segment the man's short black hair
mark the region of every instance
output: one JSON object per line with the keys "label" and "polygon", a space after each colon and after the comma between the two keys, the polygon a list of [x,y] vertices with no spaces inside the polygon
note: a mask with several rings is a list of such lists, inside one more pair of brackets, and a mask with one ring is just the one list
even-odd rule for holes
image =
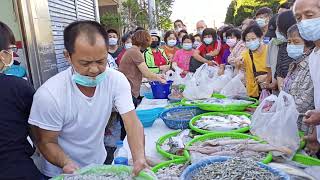
{"label": "man's short black hair", "polygon": [[192,41],[193,44],[195,40],[193,36],[191,35],[184,35],[182,38],[182,44],[184,40],[188,39]]}
{"label": "man's short black hair", "polygon": [[128,39],[132,37],[133,33],[134,32],[130,31],[126,33],[121,37],[122,44],[123,43],[125,43]]}
{"label": "man's short black hair", "polygon": [[242,36],[242,40],[245,41],[246,41],[246,38],[247,34],[252,33],[253,33],[259,38],[261,38],[263,35],[263,33],[261,29],[257,24],[254,24],[249,26],[243,31]]}
{"label": "man's short black hair", "polygon": [[175,22],[174,20],[174,24],[178,23],[179,22],[183,24],[181,25],[184,25],[183,21],[179,19],[178,18]]}
{"label": "man's short black hair", "polygon": [[145,28],[138,26],[140,27],[137,27],[134,31],[134,33],[140,30],[147,30]]}
{"label": "man's short black hair", "polygon": [[110,33],[114,33],[118,36],[119,36],[118,32],[114,29],[111,29],[107,30],[108,35]]}
{"label": "man's short black hair", "polygon": [[108,43],[108,35],[103,26],[97,22],[95,21],[77,21],[68,25],[64,30],[64,45],[67,51],[71,54],[75,52],[75,42],[77,38],[80,34],[85,34],[83,35],[87,36],[88,42],[93,46],[96,42],[96,34],[98,34],[102,36],[105,40],[106,44],[107,47]]}
{"label": "man's short black hair", "polygon": [[11,29],[4,23],[0,21],[0,51],[3,50],[7,50],[11,44],[15,44],[15,40],[14,35]]}
{"label": "man's short black hair", "polygon": [[193,35],[194,38],[199,37],[201,38],[201,35],[197,33],[198,34]]}
{"label": "man's short black hair", "polygon": [[256,17],[263,14],[266,14],[270,17],[274,16],[273,15],[272,9],[271,9],[267,7],[263,7],[261,8],[260,8],[257,10],[255,15]]}
{"label": "man's short black hair", "polygon": [[226,31],[226,37],[229,37],[234,36],[239,40],[241,40],[241,30],[237,28],[231,28],[233,29],[228,29],[230,30]]}
{"label": "man's short black hair", "polygon": [[297,23],[293,13],[292,11],[286,11],[280,14],[279,15],[277,19],[277,27],[279,32],[286,37],[288,29],[293,25]]}

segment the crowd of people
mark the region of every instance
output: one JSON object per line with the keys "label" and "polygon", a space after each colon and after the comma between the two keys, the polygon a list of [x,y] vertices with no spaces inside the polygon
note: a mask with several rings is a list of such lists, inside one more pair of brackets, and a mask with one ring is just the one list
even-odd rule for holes
{"label": "crowd of people", "polygon": [[307,140],[307,154],[319,158],[320,140],[320,71],[316,68],[320,68],[320,0],[297,0],[294,4],[285,3],[278,7],[278,12],[274,12],[268,7],[259,8],[253,17],[245,19],[239,27],[229,24],[216,29],[208,27],[203,19],[196,23],[196,33],[189,33],[184,23],[180,19],[173,22],[174,29],[163,33],[156,30],[146,30],[140,27],[121,36],[117,30],[105,28],[97,22],[89,21],[80,21],[69,24],[64,31],[65,56],[71,67],[48,80],[36,91],[25,79],[4,73],[12,67],[15,40],[12,32],[6,24],[0,22],[0,99],[0,179],[48,179],[62,173],[72,173],[79,168],[92,164],[111,164],[115,148],[115,139],[124,139],[127,135],[133,159],[134,172],[137,173],[148,166],[145,156],[143,128],[135,112],[140,100],[140,87],[144,78],[153,81],[166,82],[164,74],[170,70],[182,69],[181,77],[194,72],[204,63],[222,68],[229,64],[233,67],[234,75],[242,74],[248,97],[259,99],[263,91],[277,95],[281,90],[293,95],[298,111],[302,114],[297,121],[298,129],[304,132]]}

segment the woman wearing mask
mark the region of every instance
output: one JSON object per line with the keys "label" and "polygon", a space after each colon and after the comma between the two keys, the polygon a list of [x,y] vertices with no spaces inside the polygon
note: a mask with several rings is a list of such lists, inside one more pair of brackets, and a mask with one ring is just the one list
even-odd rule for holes
{"label": "woman wearing mask", "polygon": [[294,16],[292,11],[287,11],[280,14],[279,15],[277,21],[277,26],[276,35],[278,40],[282,42],[279,46],[279,50],[278,52],[276,70],[275,74],[275,78],[276,78],[279,90],[281,91],[283,86],[283,81],[286,76],[288,73],[289,65],[293,60],[292,58],[288,56],[287,49],[287,32],[290,27],[295,24],[296,24],[296,20]]}
{"label": "woman wearing mask", "polygon": [[163,73],[167,72],[170,68],[170,62],[167,57],[163,49],[159,48],[160,42],[160,37],[156,31],[150,33],[151,37],[151,44],[149,48],[148,47],[144,53],[145,61],[150,71],[154,72],[155,73]]}
{"label": "woman wearing mask", "polygon": [[193,48],[196,49],[201,46],[202,42],[201,41],[201,35],[200,34],[196,34],[192,37],[194,37],[194,41]]}
{"label": "woman wearing mask", "polygon": [[193,55],[194,59],[202,63],[207,63],[207,64],[212,66],[217,64],[221,64],[221,44],[220,40],[217,40],[217,34],[215,30],[211,28],[207,28],[203,31],[202,42],[202,43],[200,47],[198,47],[197,51],[196,49]]}
{"label": "woman wearing mask", "polygon": [[182,29],[184,30],[179,31],[178,36],[178,44],[177,46],[180,50],[182,47],[182,37],[183,37],[188,34],[186,30]]}
{"label": "woman wearing mask", "polygon": [[35,90],[26,80],[13,76],[3,74],[3,72],[13,64],[13,49],[10,45],[15,43],[13,34],[9,27],[0,21],[0,82],[1,86],[0,91],[1,94],[0,99],[0,142],[0,179],[14,179],[35,180],[39,180],[42,176],[34,164],[31,158],[34,152],[34,151],[27,139],[29,132],[28,118],[29,116]]}
{"label": "woman wearing mask", "polygon": [[137,107],[137,98],[139,97],[140,93],[140,88],[142,81],[142,77],[145,77],[150,80],[155,81],[159,81],[163,83],[166,83],[166,81],[162,75],[156,74],[150,71],[147,66],[144,59],[142,54],[141,51],[143,51],[150,46],[151,42],[151,37],[149,33],[147,31],[143,30],[138,30],[140,31],[135,32],[132,37],[132,44],[133,44],[132,48],[128,49],[123,56],[121,61],[119,70],[126,76],[131,86],[132,95],[133,97],[133,101]]}
{"label": "woman wearing mask", "polygon": [[164,36],[164,40],[166,44],[162,48],[167,56],[170,62],[171,61],[172,61],[175,54],[177,50],[178,50],[180,49],[176,47],[177,45],[177,39],[178,39],[174,32],[175,31],[167,31]]}
{"label": "woman wearing mask", "polygon": [[[287,32],[288,42],[287,48],[288,56],[292,58],[293,60],[289,67],[289,71],[284,81],[283,90],[293,96],[297,107],[298,112],[304,113],[311,109],[314,109],[314,87],[309,68],[309,63],[308,59],[314,47],[314,43],[310,41],[307,41],[300,36],[299,30],[297,25],[293,25]],[[307,125],[302,121],[304,117],[299,117],[297,123],[299,130],[304,132],[306,136],[310,136],[314,131]],[[311,155],[315,155],[316,152],[312,152],[312,148],[309,143],[307,147],[309,151],[307,152]],[[317,134],[315,133],[313,135]]]}
{"label": "woman wearing mask", "polygon": [[121,59],[123,55],[126,51],[127,50],[131,48],[132,46],[132,41],[131,36],[132,38],[132,32],[130,32],[126,33],[125,35],[123,35],[121,39],[123,46],[121,53],[118,55],[117,62],[116,62],[119,67],[121,60]]}
{"label": "woman wearing mask", "polygon": [[260,85],[267,82],[267,74],[269,70],[266,66],[267,46],[262,43],[263,33],[261,29],[258,25],[255,24],[248,27],[245,30],[242,35],[242,40],[246,43],[247,50],[242,53],[244,63],[245,71],[246,87],[248,96],[258,99],[260,94]]}
{"label": "woman wearing mask", "polygon": [[226,36],[227,40],[226,43],[230,48],[230,54],[227,58],[227,62],[234,67],[235,67],[235,74],[238,74],[239,70],[243,68],[243,63],[241,54],[245,51],[246,47],[244,42],[241,39],[241,32],[239,29],[235,28],[234,28],[232,29],[231,29],[226,32]]}
{"label": "woman wearing mask", "polygon": [[172,65],[175,70],[177,66],[178,67],[184,71],[181,74],[182,78],[183,77],[189,72],[189,69],[190,59],[193,54],[194,50],[193,49],[194,37],[191,35],[185,35],[182,39],[182,46],[183,48],[177,51],[174,57]]}
{"label": "woman wearing mask", "polygon": [[223,64],[227,64],[227,59],[230,54],[230,50],[228,45],[226,43],[227,39],[226,35],[226,31],[227,31],[233,28],[233,26],[227,25],[228,26],[224,26],[221,30],[221,31],[218,32],[218,34],[222,43],[221,50],[222,57],[220,58],[222,58],[221,63]]}

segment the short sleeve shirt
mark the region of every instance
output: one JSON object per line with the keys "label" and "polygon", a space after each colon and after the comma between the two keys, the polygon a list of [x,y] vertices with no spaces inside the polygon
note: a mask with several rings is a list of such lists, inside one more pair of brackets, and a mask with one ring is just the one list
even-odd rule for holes
{"label": "short sleeve shirt", "polygon": [[[120,114],[124,114],[135,109],[132,100],[130,85],[123,74],[110,68],[106,68],[106,79],[97,86],[93,97],[88,97],[83,94],[72,79],[73,70],[70,68],[51,78],[41,86],[35,94],[29,119],[29,123],[42,129],[59,132],[58,143],[65,153],[81,167],[91,164],[103,164],[106,158],[106,151],[104,145],[104,136],[105,128],[108,122],[113,106],[117,109]],[[53,177],[62,173],[61,168],[54,166],[41,155],[39,162],[40,171],[46,176]]]}
{"label": "short sleeve shirt", "polygon": [[125,75],[129,82],[131,86],[132,95],[137,98],[139,96],[140,92],[140,87],[142,80],[142,74],[138,67],[140,64],[145,62],[143,55],[138,47],[134,46],[133,47],[127,50],[123,56],[120,65],[119,70]]}
{"label": "short sleeve shirt", "polygon": [[192,55],[193,55],[194,51],[193,49],[189,51],[187,51],[183,49],[177,51],[174,57],[173,62],[176,62],[179,68],[183,69],[185,71],[189,71],[190,60]]}

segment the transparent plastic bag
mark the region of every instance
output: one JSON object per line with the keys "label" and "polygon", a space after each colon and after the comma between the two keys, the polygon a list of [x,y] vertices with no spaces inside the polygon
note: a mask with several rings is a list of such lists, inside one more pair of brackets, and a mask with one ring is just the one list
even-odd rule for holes
{"label": "transparent plastic bag", "polygon": [[207,69],[208,65],[206,64],[202,64],[204,65],[200,66],[192,77],[191,80],[186,83],[186,87],[183,93],[183,96],[186,98],[190,100],[205,99],[210,98],[213,92],[211,87],[210,83],[208,83],[210,80],[209,75]]}
{"label": "transparent plastic bag", "polygon": [[244,74],[239,74],[233,78],[221,91],[220,93],[224,95],[229,97],[236,96],[247,96],[246,88],[245,87],[241,80],[243,75]]}
{"label": "transparent plastic bag", "polygon": [[274,95],[272,95],[263,100],[252,117],[251,132],[252,134],[257,136],[268,142],[271,145],[279,147],[285,147],[291,149],[291,154],[282,154],[277,152],[273,152],[275,156],[282,156],[287,159],[291,159],[299,147],[300,138],[299,137],[297,123],[298,117],[299,115],[293,97],[283,91],[281,91],[278,97]]}
{"label": "transparent plastic bag", "polygon": [[266,98],[271,95],[270,91],[266,89],[263,89],[260,95],[259,100],[261,102]]}

